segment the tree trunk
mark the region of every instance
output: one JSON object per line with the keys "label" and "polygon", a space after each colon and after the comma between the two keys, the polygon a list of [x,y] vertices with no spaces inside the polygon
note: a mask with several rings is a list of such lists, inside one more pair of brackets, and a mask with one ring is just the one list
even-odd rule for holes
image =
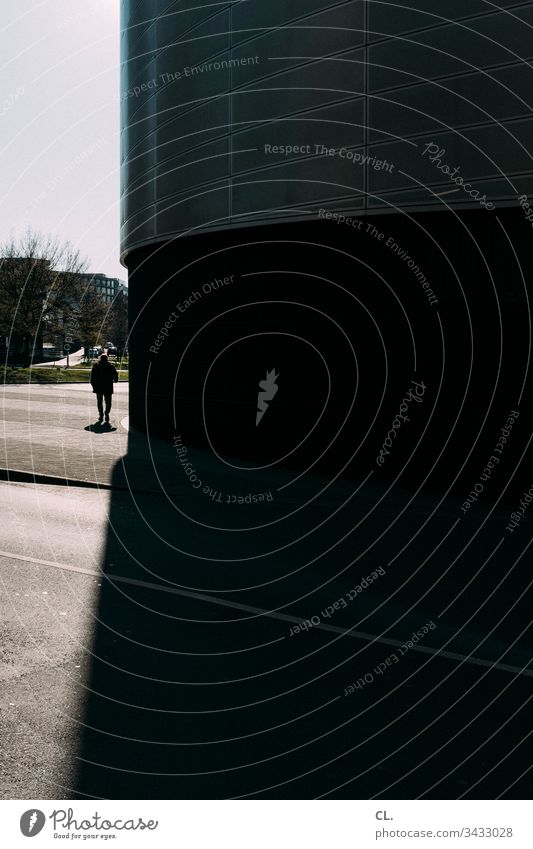
{"label": "tree trunk", "polygon": [[27,368],[30,366],[31,362],[30,350],[31,336],[27,333],[23,333],[22,356],[22,367]]}

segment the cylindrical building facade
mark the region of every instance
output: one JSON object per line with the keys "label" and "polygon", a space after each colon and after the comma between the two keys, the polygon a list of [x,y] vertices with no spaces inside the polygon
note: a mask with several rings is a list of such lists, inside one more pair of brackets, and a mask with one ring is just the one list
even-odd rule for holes
{"label": "cylindrical building facade", "polygon": [[[495,421],[520,391],[525,376],[512,365],[528,352],[529,332],[525,310],[531,266],[527,199],[532,189],[530,145],[533,126],[527,101],[529,27],[533,4],[506,2],[499,11],[478,0],[448,3],[445,12],[433,0],[416,0],[405,7],[378,2],[220,2],[210,4],[122,0],[122,259],[130,271],[131,341],[131,423],[134,428],[165,437],[179,432],[189,443],[209,446],[216,452],[260,458],[266,463],[340,460],[342,468],[361,469],[358,458],[379,456],[398,404],[414,381],[426,387],[426,413],[406,433],[395,463],[418,446],[422,456],[444,441],[456,451],[472,443],[468,431],[481,425],[489,405]],[[503,372],[507,378],[494,403],[493,388]]]}

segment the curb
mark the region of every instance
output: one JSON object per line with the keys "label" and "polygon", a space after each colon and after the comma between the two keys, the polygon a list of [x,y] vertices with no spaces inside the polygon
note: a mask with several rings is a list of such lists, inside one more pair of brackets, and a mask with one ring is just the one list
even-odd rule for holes
{"label": "curb", "polygon": [[184,495],[180,492],[164,491],[160,489],[137,488],[133,486],[122,485],[118,484],[102,483],[95,481],[63,477],[21,470],[0,468],[0,482],[23,483],[37,484],[78,488],[88,488],[109,491],[114,491],[147,495]]}
{"label": "curb", "polygon": [[127,487],[115,486],[94,481],[62,477],[15,469],[8,469],[0,468],[0,481],[6,481],[16,483],[30,483],[78,487],[93,488],[109,490],[117,489],[122,490],[129,491]]}

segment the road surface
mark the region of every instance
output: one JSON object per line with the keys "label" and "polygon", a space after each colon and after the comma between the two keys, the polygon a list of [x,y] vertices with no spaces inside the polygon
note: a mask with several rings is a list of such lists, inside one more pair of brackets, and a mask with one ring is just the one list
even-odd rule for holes
{"label": "road surface", "polygon": [[[315,798],[389,798],[524,797],[529,783],[532,682],[529,634],[509,652],[513,627],[487,634],[518,589],[502,590],[494,610],[466,627],[468,605],[459,601],[438,618],[466,581],[466,574],[423,599],[423,580],[410,592],[393,594],[407,575],[394,575],[392,565],[373,584],[356,593],[354,603],[327,616],[322,613],[384,560],[370,557],[339,579],[334,572],[347,561],[344,548],[299,572],[295,571],[341,532],[340,518],[310,543],[263,558],[264,553],[287,542],[274,525],[252,547],[246,533],[233,534],[234,541],[223,549],[216,533],[184,520],[179,512],[199,511],[198,499],[116,491],[3,483],[0,487],[0,511],[4,518],[0,558],[2,605],[1,702],[2,798]],[[372,528],[350,539],[353,554],[367,546]],[[437,625],[404,651],[409,636],[430,621]],[[421,517],[413,513],[401,533],[409,535]],[[206,501],[202,514],[206,526],[214,518]],[[243,507],[233,522],[250,521]],[[523,630],[518,607],[513,628]],[[315,528],[322,517],[318,510],[312,517]],[[451,523],[444,514],[441,530]],[[440,574],[437,561],[432,583]]]}

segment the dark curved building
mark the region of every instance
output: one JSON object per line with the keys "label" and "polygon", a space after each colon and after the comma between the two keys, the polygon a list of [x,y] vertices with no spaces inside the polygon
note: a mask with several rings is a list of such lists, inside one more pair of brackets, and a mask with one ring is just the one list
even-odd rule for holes
{"label": "dark curved building", "polygon": [[[430,454],[453,431],[448,449],[461,452],[489,410],[496,423],[522,392],[529,339],[528,287],[531,274],[529,196],[532,192],[530,66],[533,3],[503,2],[499,11],[483,0],[452,0],[445,8],[431,0],[413,0],[408,8],[383,2],[262,2],[181,3],[158,0],[122,0],[122,260],[128,268],[131,317],[131,425],[164,438],[178,433],[188,442],[232,454],[300,464],[312,457],[358,469],[357,451],[371,457],[382,442],[383,430],[412,380],[423,381],[435,415],[411,431],[412,447],[422,436]],[[257,423],[260,384],[274,370],[275,400]]]}
{"label": "dark curved building", "polygon": [[[533,504],[533,438],[531,424],[532,147],[531,74],[533,3],[480,0],[331,2],[308,0],[216,2],[123,0],[122,259],[129,269],[131,425],[157,439],[132,434],[113,476],[108,541],[95,582],[100,585],[79,764],[78,794],[85,799],[374,799],[395,823],[354,816],[339,827],[355,831],[405,828],[396,799],[527,799],[531,768],[531,551]],[[276,835],[287,832],[284,820],[275,820]],[[206,830],[196,816],[197,843]]]}

